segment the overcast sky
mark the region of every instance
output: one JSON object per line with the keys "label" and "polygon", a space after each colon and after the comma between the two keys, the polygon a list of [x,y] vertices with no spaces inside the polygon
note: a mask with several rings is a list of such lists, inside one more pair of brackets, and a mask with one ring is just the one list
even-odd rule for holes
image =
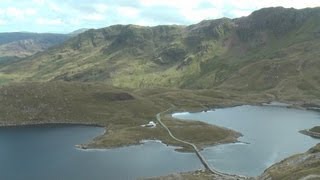
{"label": "overcast sky", "polygon": [[80,28],[99,28],[117,24],[135,24],[148,26],[152,26],[162,24],[178,24],[187,25],[198,22],[205,19],[214,19],[224,17],[234,18],[248,15],[253,11],[265,7],[271,7],[278,6],[299,8],[314,7],[320,6],[320,0],[0,0],[0,32],[15,32],[19,31],[40,32],[52,32],[67,33]]}

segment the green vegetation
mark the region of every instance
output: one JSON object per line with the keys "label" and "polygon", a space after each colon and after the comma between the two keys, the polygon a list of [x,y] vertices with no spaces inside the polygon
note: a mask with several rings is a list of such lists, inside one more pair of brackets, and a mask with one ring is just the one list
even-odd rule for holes
{"label": "green vegetation", "polygon": [[309,130],[309,131],[317,133],[320,133],[320,126],[316,126],[312,128]]}
{"label": "green vegetation", "polygon": [[314,138],[320,138],[320,126],[316,126],[310,129],[301,130],[300,133],[302,133],[302,134],[310,136]]}
{"label": "green vegetation", "polygon": [[157,177],[143,178],[146,180],[172,180],[170,179],[179,180],[207,180],[218,179],[222,179],[221,177],[213,175],[213,174],[207,171],[201,170],[196,170],[198,171],[190,172],[177,173],[165,176]]}
{"label": "green vegetation", "polygon": [[[217,144],[224,143],[236,142],[238,137],[242,135],[231,130],[224,128],[215,126],[211,126],[206,123],[201,122],[197,121],[189,121],[191,120],[185,121],[172,118],[171,114],[169,114],[162,118],[162,120],[174,135],[178,138],[192,143],[196,145],[200,149]],[[192,151],[192,148],[188,146],[184,146],[185,149]]]}
{"label": "green vegetation", "polygon": [[[154,119],[157,113],[165,110],[173,105],[177,107],[176,111],[194,111],[205,108],[257,103],[276,100],[286,102],[292,102],[296,105],[320,107],[320,60],[320,8],[310,8],[301,10],[280,8],[267,8],[254,12],[249,16],[236,19],[223,18],[216,20],[208,20],[189,26],[165,26],[147,27],[132,25],[116,25],[96,30],[91,29],[71,38],[58,46],[47,49],[51,45],[61,43],[67,37],[56,35],[43,35],[43,38],[32,38],[27,34],[4,34],[4,38],[0,38],[0,125],[14,125],[48,123],[79,123],[100,125],[106,127],[106,133],[94,139],[87,147],[102,148],[136,144],[145,139],[157,139],[171,145],[183,146],[169,137],[166,131],[159,126],[152,129],[140,127]],[[184,121],[173,119],[167,115],[163,115],[163,120],[174,134],[178,137],[194,143],[201,148],[216,143],[231,142],[240,134],[226,129],[195,121]],[[297,179],[308,175],[319,174],[319,146],[304,154],[296,155],[268,169],[262,177],[271,177],[275,179]],[[207,173],[195,172],[180,175],[184,177],[207,177]],[[50,37],[48,42],[42,40]],[[24,58],[18,57],[34,54]],[[184,150],[191,150],[184,146]],[[31,36],[40,36],[38,33]]]}
{"label": "green vegetation", "polygon": [[320,26],[320,8],[298,10],[281,8],[267,8],[254,12],[250,16],[237,19],[230,19],[224,18],[216,20],[207,20],[191,26],[165,26],[147,27],[131,25],[117,25],[95,30],[89,30],[72,38],[62,45],[36,55],[17,62],[1,65],[0,70],[5,80],[1,82],[10,82],[7,77],[20,77],[10,81],[48,81],[57,80],[87,82],[102,82],[112,86],[131,88],[167,87],[171,88],[204,89],[217,88],[243,94],[262,93],[288,100],[299,100],[312,101],[320,95],[320,77],[318,71],[320,67],[320,62],[318,61],[320,44],[319,38]]}
{"label": "green vegetation", "polygon": [[[208,104],[215,101],[215,97],[206,97],[182,90],[158,89],[146,89],[133,92],[128,89],[123,89],[112,87],[97,83],[87,83],[55,81],[55,82],[38,83],[34,82],[24,83],[17,83],[0,87],[0,125],[17,125],[47,123],[69,123],[92,124],[106,127],[106,133],[94,139],[95,140],[86,146],[91,147],[99,148],[112,147],[117,147],[125,145],[138,144],[141,140],[150,139],[155,139],[163,141],[164,143],[183,147],[181,144],[171,139],[166,131],[160,126],[153,128],[140,127],[152,120],[156,122],[155,117],[157,113],[165,110],[175,103],[181,107],[188,108],[202,108],[201,103]],[[182,139],[188,140],[202,147],[218,143],[235,141],[239,135],[233,131],[200,122],[173,120],[168,117],[163,117],[168,127]],[[189,100],[180,99],[182,96]],[[187,146],[184,150],[190,150]],[[224,101],[227,104],[232,102]],[[179,93],[180,95],[174,96]]]}

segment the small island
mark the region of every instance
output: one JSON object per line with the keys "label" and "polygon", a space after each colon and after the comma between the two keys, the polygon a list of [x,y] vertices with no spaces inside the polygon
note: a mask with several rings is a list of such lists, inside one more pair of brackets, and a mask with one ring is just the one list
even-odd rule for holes
{"label": "small island", "polygon": [[301,133],[315,138],[320,138],[320,126],[316,126],[310,129],[302,130],[299,132]]}

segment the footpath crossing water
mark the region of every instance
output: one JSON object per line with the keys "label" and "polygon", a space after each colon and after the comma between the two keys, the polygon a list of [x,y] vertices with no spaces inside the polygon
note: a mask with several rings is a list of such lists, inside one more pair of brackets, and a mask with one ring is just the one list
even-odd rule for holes
{"label": "footpath crossing water", "polygon": [[247,177],[238,175],[229,174],[221,172],[218,171],[211,167],[210,166],[195,144],[182,140],[174,136],[170,130],[161,120],[161,114],[165,113],[171,110],[173,107],[170,108],[157,114],[156,117],[157,120],[162,127],[167,131],[171,138],[172,138],[175,140],[184,144],[186,144],[192,147],[197,155],[201,162],[208,171],[223,178],[228,179],[248,179]]}

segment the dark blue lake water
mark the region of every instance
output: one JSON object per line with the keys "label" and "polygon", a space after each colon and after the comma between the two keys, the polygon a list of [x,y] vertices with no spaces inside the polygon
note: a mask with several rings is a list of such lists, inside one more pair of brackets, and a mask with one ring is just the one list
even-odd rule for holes
{"label": "dark blue lake water", "polygon": [[0,128],[0,180],[44,180],[86,180],[90,179],[99,180],[135,179],[139,177],[146,177],[164,175],[176,172],[185,171],[189,171],[203,168],[195,154],[191,153],[181,153],[174,151],[174,147],[169,147],[159,142],[150,141],[140,145],[113,149],[105,150],[79,150],[75,148],[76,144],[86,143],[99,134],[103,133],[104,129],[95,127],[85,126],[55,125],[43,125],[39,126],[13,127]]}

